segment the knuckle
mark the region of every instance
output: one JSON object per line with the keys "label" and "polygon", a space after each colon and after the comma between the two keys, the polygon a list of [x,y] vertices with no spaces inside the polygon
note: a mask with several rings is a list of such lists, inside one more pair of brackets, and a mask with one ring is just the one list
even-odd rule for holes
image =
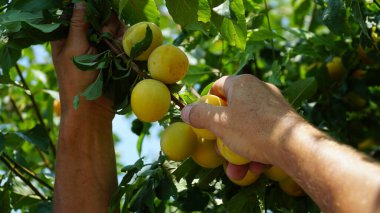
{"label": "knuckle", "polygon": [[251,81],[254,79],[255,79],[257,78],[250,74],[243,74],[239,76],[238,77],[239,80],[244,82]]}

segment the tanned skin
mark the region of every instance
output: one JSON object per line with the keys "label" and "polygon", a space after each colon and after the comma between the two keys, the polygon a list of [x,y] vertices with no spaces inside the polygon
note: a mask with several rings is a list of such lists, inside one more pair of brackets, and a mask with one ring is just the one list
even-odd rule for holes
{"label": "tanned skin", "polygon": [[236,179],[242,179],[249,168],[257,173],[262,172],[266,164],[278,166],[291,176],[318,205],[325,212],[380,212],[380,168],[378,164],[368,157],[359,153],[350,147],[340,144],[302,119],[286,101],[275,86],[261,81],[252,75],[243,75],[234,77],[223,77],[215,82],[210,92],[228,101],[228,107],[218,107],[206,104],[196,104],[185,107],[182,111],[182,117],[184,121],[198,128],[206,128],[211,130],[215,135],[223,140],[224,144],[237,153],[253,161],[250,165],[238,166],[230,164],[227,168],[227,175]]}
{"label": "tanned skin", "polygon": [[[68,37],[62,40],[52,42],[53,61],[55,66],[59,84],[59,90],[62,110],[56,164],[56,176],[54,196],[54,212],[59,213],[67,212],[72,213],[78,212],[85,213],[107,212],[111,197],[117,188],[116,168],[114,146],[112,136],[112,122],[114,115],[112,108],[112,102],[103,96],[95,101],[87,101],[82,97],[77,111],[73,107],[74,97],[84,91],[97,77],[99,71],[81,71],[72,63],[72,58],[79,55],[95,53],[95,49],[90,46],[86,36],[89,25],[85,19],[85,5],[80,3],[75,5]],[[112,17],[102,30],[116,37],[122,32],[124,27],[118,22],[116,18]]]}

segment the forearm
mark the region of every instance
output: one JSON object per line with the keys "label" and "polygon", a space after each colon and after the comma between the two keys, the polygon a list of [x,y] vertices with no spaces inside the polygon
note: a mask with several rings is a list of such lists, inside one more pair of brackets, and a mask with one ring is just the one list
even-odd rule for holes
{"label": "forearm", "polygon": [[324,134],[302,120],[296,119],[293,124],[288,126],[286,135],[286,139],[280,142],[282,148],[277,156],[276,163],[288,173],[313,199],[325,212],[379,212],[380,208],[380,171],[379,166],[367,157],[346,146],[337,143]]}
{"label": "forearm", "polygon": [[62,114],[56,167],[57,171],[54,198],[54,212],[106,212],[112,195],[117,186],[115,155],[112,137],[112,122],[113,114],[104,110],[101,106],[85,101],[80,104],[78,111],[68,110]]}

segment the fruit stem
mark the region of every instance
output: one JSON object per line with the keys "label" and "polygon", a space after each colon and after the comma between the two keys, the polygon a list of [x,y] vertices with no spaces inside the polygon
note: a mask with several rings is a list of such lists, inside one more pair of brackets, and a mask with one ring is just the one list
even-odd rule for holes
{"label": "fruit stem", "polygon": [[185,106],[183,103],[172,94],[171,93],[171,98],[174,103],[182,110]]}
{"label": "fruit stem", "polygon": [[[121,58],[126,64],[130,63],[131,65],[132,70],[138,74],[141,77],[148,79],[152,78],[144,72],[141,71],[138,66],[127,57],[121,49],[121,48],[114,44],[113,42],[106,38],[103,38],[104,42],[108,45],[111,50],[116,56],[121,57]],[[185,106],[180,100],[171,94],[171,98],[174,103],[181,109]]]}
{"label": "fruit stem", "polygon": [[121,57],[121,59],[125,62],[123,63],[129,64],[130,62],[133,71],[137,73],[140,77],[149,78],[149,76],[145,73],[139,70],[138,66],[133,62],[129,60],[129,58],[122,52],[123,51],[112,42],[108,39],[107,38],[103,38],[104,41],[110,48],[115,54],[117,57]]}

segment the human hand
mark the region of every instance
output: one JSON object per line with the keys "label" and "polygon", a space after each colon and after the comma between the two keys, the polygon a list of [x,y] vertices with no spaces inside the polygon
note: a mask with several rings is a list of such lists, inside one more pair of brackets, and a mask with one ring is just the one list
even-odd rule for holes
{"label": "human hand", "polygon": [[[263,164],[275,164],[276,152],[281,151],[281,142],[287,135],[287,130],[299,122],[304,122],[302,118],[296,113],[283,97],[279,89],[273,85],[263,82],[251,75],[242,75],[233,77],[223,77],[215,82],[209,93],[219,96],[227,101],[227,107],[219,107],[201,103],[194,104],[186,106],[182,111],[182,120],[197,128],[205,128],[210,130],[228,146],[232,151],[253,161]],[[263,167],[259,164],[253,164],[249,167]],[[230,168],[238,168],[233,166]]]}
{"label": "human hand", "polygon": [[[96,50],[92,47],[87,39],[87,32],[90,24],[85,20],[86,12],[86,7],[85,3],[76,3],[74,6],[68,37],[64,39],[52,42],[52,51],[53,61],[55,66],[58,79],[62,113],[62,117],[69,111],[73,109],[73,103],[74,97],[84,91],[91,83],[95,81],[99,71],[80,71],[72,62],[73,57],[85,54],[95,54]],[[118,37],[122,35],[124,31],[124,27],[114,14],[107,22],[101,32],[107,32],[114,37]],[[95,106],[99,106],[113,112],[111,101],[102,96],[101,98],[91,102],[90,105]],[[81,101],[81,106],[90,103],[85,101]]]}

